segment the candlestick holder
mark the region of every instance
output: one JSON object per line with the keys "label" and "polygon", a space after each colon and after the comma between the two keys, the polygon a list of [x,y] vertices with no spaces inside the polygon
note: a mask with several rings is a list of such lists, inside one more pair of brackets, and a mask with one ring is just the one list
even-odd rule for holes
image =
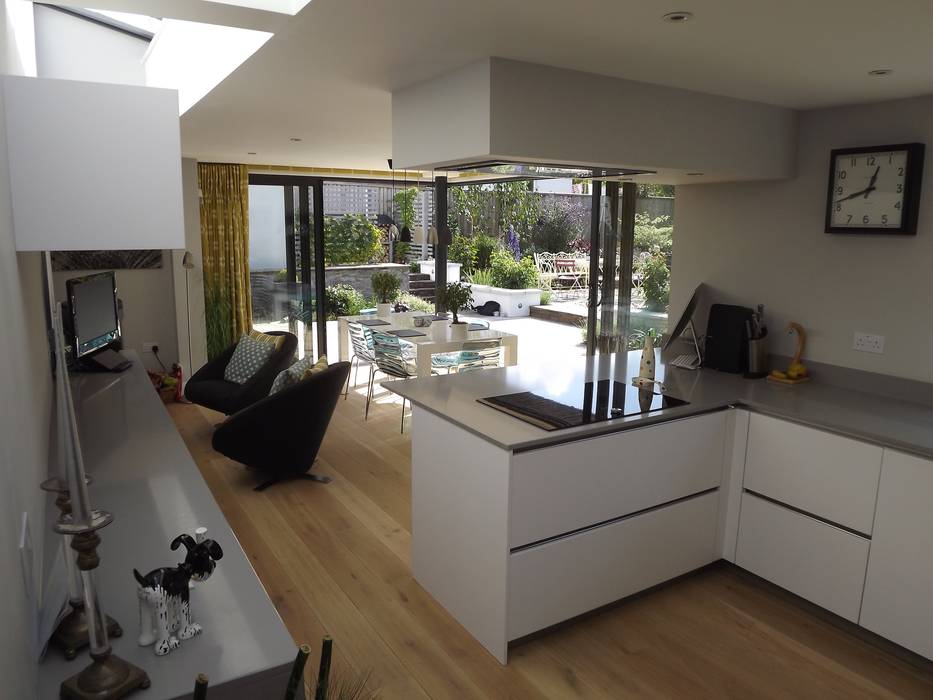
{"label": "candlestick holder", "polygon": [[[82,452],[66,363],[65,340],[62,322],[63,309],[60,303],[53,307],[54,346],[56,371],[56,401],[59,435],[69,495],[70,514],[62,516],[54,528],[56,532],[71,538],[70,546],[76,552],[75,563],[80,575],[92,663],[81,671],[62,682],[60,688],[60,697],[67,700],[116,700],[139,688],[149,688],[150,680],[143,670],[113,654],[109,641],[106,619],[99,603],[94,573],[99,564],[97,550],[100,540],[97,531],[113,522],[113,517],[108,511],[91,509]],[[46,255],[49,278],[51,279],[50,262]]]}
{"label": "candlestick holder", "polygon": [[[89,623],[83,599],[83,589],[72,546],[72,534],[62,534],[65,545],[64,555],[66,563],[69,600],[71,611],[58,625],[49,642],[62,650],[67,660],[73,660],[81,649],[89,644]],[[59,522],[66,522],[72,511],[69,491],[66,482],[54,476],[39,485],[42,490],[58,494],[54,503],[60,512]],[[109,637],[120,637],[123,632],[118,622],[109,616],[105,617]],[[88,474],[85,480],[86,485],[91,483],[91,478]]]}

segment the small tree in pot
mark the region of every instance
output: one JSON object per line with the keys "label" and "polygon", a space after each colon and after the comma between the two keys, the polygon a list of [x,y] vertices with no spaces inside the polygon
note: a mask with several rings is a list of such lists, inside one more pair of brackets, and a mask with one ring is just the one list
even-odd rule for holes
{"label": "small tree in pot", "polygon": [[458,317],[458,312],[471,309],[472,302],[472,294],[470,286],[457,282],[448,283],[445,289],[441,290],[441,302],[446,310],[452,313],[453,319],[451,326],[465,326],[467,322],[461,322]]}
{"label": "small tree in pot", "polygon": [[378,314],[386,314],[391,312],[391,305],[398,299],[401,284],[399,278],[393,274],[388,272],[378,272],[372,275],[371,284],[377,305]]}

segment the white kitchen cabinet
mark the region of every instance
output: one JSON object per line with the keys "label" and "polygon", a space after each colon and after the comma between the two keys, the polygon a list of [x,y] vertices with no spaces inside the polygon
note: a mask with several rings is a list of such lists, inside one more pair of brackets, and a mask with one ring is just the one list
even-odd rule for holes
{"label": "white kitchen cabinet", "polygon": [[718,558],[715,544],[720,494],[714,491],[664,507],[514,553],[509,558],[508,637],[515,639],[648,588],[708,564]]}
{"label": "white kitchen cabinet", "polygon": [[933,461],[928,460],[885,449],[875,522],[860,622],[862,626],[933,660]]}
{"label": "white kitchen cabinet", "polygon": [[744,488],[864,534],[871,535],[883,449],[877,446],[797,424],[753,413],[750,421],[744,483]]}
{"label": "white kitchen cabinet", "polygon": [[869,548],[869,540],[746,492],[742,501],[736,564],[792,592],[853,622],[858,621]]}
{"label": "white kitchen cabinet", "polygon": [[713,413],[516,454],[512,461],[509,543],[513,549],[718,487],[722,479],[726,425],[726,411]]}

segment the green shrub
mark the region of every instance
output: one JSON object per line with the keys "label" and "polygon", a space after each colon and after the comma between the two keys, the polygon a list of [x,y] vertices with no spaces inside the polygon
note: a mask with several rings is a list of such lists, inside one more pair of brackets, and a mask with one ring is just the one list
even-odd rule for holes
{"label": "green shrub", "polygon": [[656,247],[653,252],[640,259],[638,263],[638,270],[642,278],[641,287],[646,299],[645,309],[652,311],[666,311],[669,305],[670,289],[670,272],[667,257]]}
{"label": "green shrub", "polygon": [[548,287],[544,285],[541,285],[541,294],[540,301],[541,305],[547,305],[550,303],[552,295],[552,290]]}
{"label": "green shrub", "polygon": [[502,249],[499,243],[495,238],[485,235],[474,236],[475,261],[474,264],[475,269],[485,269],[491,267],[492,258],[496,251]]}
{"label": "green shrub", "polygon": [[389,272],[375,272],[371,278],[371,284],[374,296],[378,303],[393,303],[398,297],[401,285],[399,278],[395,275]]}
{"label": "green shrub", "polygon": [[517,262],[507,251],[501,251],[493,256],[492,263],[490,268],[493,286],[509,289],[522,289],[535,287],[538,281],[538,271],[532,259],[527,257]]}
{"label": "green shrub", "polygon": [[325,264],[329,266],[342,265],[367,264],[383,256],[380,230],[362,214],[347,214],[339,218],[331,217],[325,218]]}
{"label": "green shrub", "polygon": [[398,303],[404,304],[410,308],[413,311],[428,313],[433,313],[435,310],[434,304],[420,297],[418,297],[408,292],[402,292],[399,296]]}
{"label": "green shrub", "polygon": [[340,316],[358,315],[367,305],[365,297],[357,290],[349,284],[336,284],[325,288],[325,312],[328,319],[332,320]]}
{"label": "green shrub", "polygon": [[536,252],[566,252],[571,250],[572,242],[585,236],[588,232],[588,211],[582,203],[570,198],[547,200],[541,205],[537,220],[530,233],[532,249]]}
{"label": "green shrub", "polygon": [[448,248],[448,260],[452,262],[457,262],[461,264],[463,274],[470,274],[473,270],[476,259],[476,247],[474,238],[470,238],[460,234],[456,234],[453,238]]}
{"label": "green shrub", "polygon": [[410,249],[410,243],[403,241],[398,241],[394,243],[393,250],[394,257],[393,262],[399,264],[404,264],[407,260]]}
{"label": "green shrub", "polygon": [[209,283],[204,285],[206,338],[208,359],[216,357],[233,342],[233,307],[228,294],[223,293],[219,285]]}
{"label": "green shrub", "polygon": [[488,268],[475,270],[469,275],[470,281],[474,284],[489,286],[493,286],[493,279],[491,270]]}
{"label": "green shrub", "polygon": [[646,214],[638,213],[635,218],[634,248],[636,253],[653,251],[656,246],[666,257],[670,258],[672,251],[673,226],[668,223],[669,217],[665,216],[649,219]]}
{"label": "green shrub", "polygon": [[409,264],[410,273],[416,274],[420,274],[420,265],[418,261],[411,261]]}

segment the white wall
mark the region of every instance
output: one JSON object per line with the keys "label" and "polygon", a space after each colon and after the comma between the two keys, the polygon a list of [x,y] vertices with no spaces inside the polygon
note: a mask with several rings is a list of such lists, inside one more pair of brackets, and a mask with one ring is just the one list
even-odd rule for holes
{"label": "white wall", "polygon": [[[37,4],[35,8],[37,58],[39,77],[134,85],[143,86],[145,81],[142,59],[149,43],[117,31]],[[175,299],[175,280],[173,274],[173,252],[165,250],[163,254],[163,268],[151,270],[116,270],[119,295],[124,303],[123,334],[124,346],[139,352],[147,369],[160,370],[154,355],[142,353],[142,343],[153,342],[159,345],[162,361],[168,366],[179,359]],[[62,301],[65,297],[65,280],[95,271],[70,271],[54,273],[56,296]],[[115,230],[118,236],[130,235],[131,229],[121,230],[118,226]],[[131,222],[133,217],[122,217]]]}
{"label": "white wall", "polygon": [[[0,355],[3,359],[3,389],[0,393],[0,566],[4,573],[0,599],[0,617],[4,630],[0,651],[0,676],[3,680],[3,696],[13,698],[34,698],[36,693],[37,665],[30,643],[37,623],[38,593],[27,589],[22,573],[18,543],[23,512],[28,514],[33,542],[33,566],[29,576],[35,585],[41,585],[47,502],[38,485],[48,474],[50,416],[52,396],[40,258],[38,253],[16,254],[14,249],[5,129],[0,103],[0,301]],[[0,38],[6,51],[0,54],[0,73],[21,74],[28,71],[29,60],[11,48],[30,44],[29,36],[14,36],[7,5],[0,0]]]}
{"label": "white wall", "polygon": [[[697,282],[705,282],[720,290],[724,299],[750,305],[764,302],[772,330],[781,332],[789,319],[802,323],[810,336],[805,356],[819,362],[933,382],[933,317],[929,308],[933,297],[933,174],[927,166],[916,237],[831,235],[823,233],[830,150],[838,147],[878,145],[918,141],[933,149],[933,98],[929,97],[802,113],[799,121],[798,176],[781,182],[685,186],[677,188],[677,220],[672,269],[672,310],[681,310]],[[855,330],[886,336],[885,355],[874,355],[851,350]],[[773,352],[792,354],[791,340],[783,332],[773,334]]]}
{"label": "white wall", "polygon": [[143,64],[143,57],[148,47],[147,41],[55,9],[37,4],[35,10],[36,49],[38,76],[135,85],[145,85],[145,72]]}

